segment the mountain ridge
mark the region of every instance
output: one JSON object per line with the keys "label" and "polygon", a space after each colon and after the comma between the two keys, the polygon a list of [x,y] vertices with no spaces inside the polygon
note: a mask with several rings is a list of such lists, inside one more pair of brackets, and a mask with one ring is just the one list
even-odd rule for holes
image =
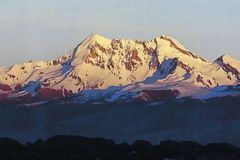
{"label": "mountain ridge", "polygon": [[[118,39],[109,39],[98,34],[92,34],[84,40],[75,48],[64,55],[57,58],[51,61],[44,61],[28,62],[21,64],[17,64],[7,68],[0,68],[0,100],[4,100],[15,99],[23,97],[28,97],[29,101],[33,96],[39,100],[48,100],[57,98],[70,97],[76,94],[87,97],[87,95],[82,94],[86,91],[102,90],[104,92],[111,92],[109,99],[113,96],[115,100],[130,96],[133,99],[141,97],[139,93],[143,93],[144,90],[158,90],[159,92],[168,90],[167,94],[171,94],[176,89],[179,93],[174,97],[187,97],[185,96],[198,97],[211,93],[213,88],[220,86],[235,86],[239,84],[240,80],[240,61],[234,59],[227,55],[222,56],[212,63],[185,48],[180,42],[166,35],[162,35],[152,40],[143,41]],[[110,91],[112,86],[119,90]]]}

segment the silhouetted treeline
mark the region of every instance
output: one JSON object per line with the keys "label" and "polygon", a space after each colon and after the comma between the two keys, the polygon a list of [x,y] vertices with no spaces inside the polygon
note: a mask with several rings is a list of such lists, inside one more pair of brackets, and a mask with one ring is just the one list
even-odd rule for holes
{"label": "silhouetted treeline", "polygon": [[116,144],[113,140],[109,140],[100,138],[88,138],[77,136],[57,136],[44,140],[38,140],[33,143],[28,143],[24,145],[16,141],[11,139],[5,138],[0,139],[0,159],[3,160],[168,160],[172,159],[181,160],[240,160],[240,148],[228,144],[222,143],[214,143],[206,145],[202,145],[194,142],[188,141],[179,142],[168,140],[162,142],[158,145],[153,145],[149,142],[140,140],[135,142],[131,145],[127,143]]}

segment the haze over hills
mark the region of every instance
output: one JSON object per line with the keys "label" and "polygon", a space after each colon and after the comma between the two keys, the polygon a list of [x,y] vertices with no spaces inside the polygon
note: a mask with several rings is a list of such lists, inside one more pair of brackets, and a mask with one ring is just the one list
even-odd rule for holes
{"label": "haze over hills", "polygon": [[176,40],[168,36],[163,35],[152,40],[144,41],[116,39],[109,39],[97,34],[93,34],[88,37],[75,48],[66,54],[51,61],[45,61],[29,62],[14,65],[8,68],[4,67],[0,68],[0,101],[21,101],[27,103],[71,97],[74,96],[80,103],[91,101],[113,102],[118,101],[131,101],[152,102],[169,100],[178,98],[189,97],[196,99],[206,99],[214,97],[220,97],[228,95],[235,96],[239,96],[240,86],[240,61],[233,58],[228,55],[224,55],[211,62],[188,50]]}

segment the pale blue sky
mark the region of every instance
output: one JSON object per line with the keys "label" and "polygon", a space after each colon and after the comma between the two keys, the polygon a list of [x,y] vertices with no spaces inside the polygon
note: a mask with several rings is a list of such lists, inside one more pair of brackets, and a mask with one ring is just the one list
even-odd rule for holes
{"label": "pale blue sky", "polygon": [[187,48],[212,61],[223,54],[228,54],[240,60],[240,0],[86,0],[88,1],[80,0],[0,0],[0,66],[23,62],[30,59],[37,60],[46,60],[53,59],[64,54],[70,49],[74,47],[85,38],[92,33],[98,33],[110,38],[127,38],[143,40],[146,39],[152,39],[162,34],[169,35],[177,39]]}

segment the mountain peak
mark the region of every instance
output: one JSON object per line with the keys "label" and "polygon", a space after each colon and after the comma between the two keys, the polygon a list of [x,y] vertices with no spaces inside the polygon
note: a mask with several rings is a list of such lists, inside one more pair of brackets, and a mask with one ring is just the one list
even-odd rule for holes
{"label": "mountain peak", "polygon": [[160,36],[160,39],[166,40],[171,42],[172,43],[173,43],[178,46],[178,47],[183,49],[186,50],[186,48],[178,41],[174,38],[170,37],[172,36],[164,35],[164,34]]}
{"label": "mountain peak", "polygon": [[221,56],[214,62],[219,63],[219,62],[222,63],[240,63],[240,62],[229,55],[227,54],[225,54]]}
{"label": "mountain peak", "polygon": [[240,61],[237,60],[228,55],[223,55],[217,59],[214,63],[218,64],[219,65],[228,73],[232,73],[237,79],[239,84],[240,80]]}
{"label": "mountain peak", "polygon": [[229,61],[236,60],[230,56],[231,55],[225,54],[223,56],[222,54],[222,59],[225,61]]}
{"label": "mountain peak", "polygon": [[103,36],[99,34],[95,33],[94,33],[89,36],[87,38],[88,41],[95,41],[99,42],[110,41],[110,39]]}
{"label": "mountain peak", "polygon": [[175,39],[170,36],[163,34],[159,36],[161,37],[159,38],[164,39]]}

